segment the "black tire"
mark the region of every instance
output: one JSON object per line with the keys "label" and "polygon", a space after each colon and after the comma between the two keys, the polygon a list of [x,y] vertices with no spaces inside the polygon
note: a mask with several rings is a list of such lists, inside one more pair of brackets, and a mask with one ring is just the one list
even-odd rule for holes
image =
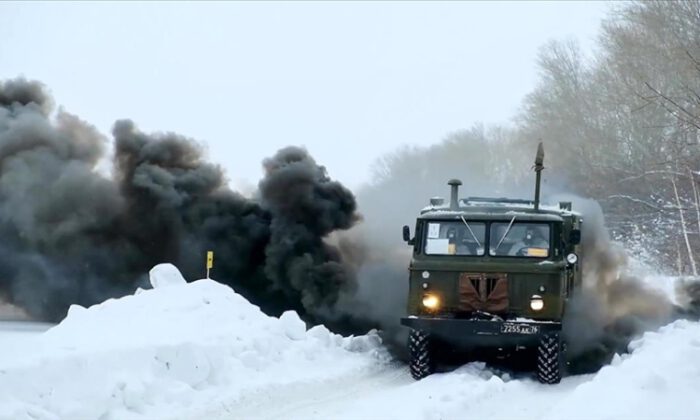
{"label": "black tire", "polygon": [[556,384],[560,382],[563,374],[563,364],[562,343],[558,334],[550,334],[542,337],[537,348],[537,377],[540,383],[547,384]]}
{"label": "black tire", "polygon": [[433,373],[435,369],[434,351],[429,334],[423,331],[411,329],[408,340],[409,358],[409,366],[412,377],[417,380],[423,379]]}

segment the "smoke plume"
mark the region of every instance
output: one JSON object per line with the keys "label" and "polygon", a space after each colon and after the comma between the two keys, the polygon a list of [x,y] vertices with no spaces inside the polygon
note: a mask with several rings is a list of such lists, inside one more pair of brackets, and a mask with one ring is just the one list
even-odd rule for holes
{"label": "smoke plume", "polygon": [[635,274],[626,251],[621,244],[612,241],[605,226],[602,209],[596,202],[576,197],[562,197],[568,201],[573,201],[575,209],[583,214],[581,257],[583,276],[582,285],[568,305],[564,321],[564,337],[568,345],[571,368],[574,372],[586,372],[595,371],[610,361],[614,354],[626,352],[630,341],[645,332],[670,322],[677,314],[676,308],[665,294],[645,283],[641,277]]}
{"label": "smoke plume", "polygon": [[358,219],[354,195],[339,183],[329,179],[323,167],[318,166],[303,149],[290,147],[280,151],[273,157],[264,161],[266,176],[260,183],[261,203],[272,215],[269,243],[265,250],[266,261],[265,273],[272,282],[275,290],[280,290],[293,301],[300,301],[304,308],[316,314],[331,310],[341,292],[353,291],[354,279],[348,270],[341,262],[340,254],[336,248],[324,243],[323,238],[338,229],[349,229]]}
{"label": "smoke plume", "polygon": [[144,134],[129,119],[115,122],[112,132],[114,140],[113,172],[110,177],[99,172],[98,165],[107,157],[108,139],[87,123],[63,111],[54,112],[51,98],[40,83],[17,79],[0,83],[0,264],[0,298],[23,308],[36,319],[59,320],[72,303],[87,305],[130,292],[146,283],[146,273],[155,263],[172,262],[189,278],[203,278],[203,258],[207,250],[215,251],[216,263],[212,276],[231,285],[270,314],[293,308],[312,319],[337,302],[340,294],[353,291],[354,278],[341,262],[338,250],[324,242],[323,238],[338,229],[348,229],[358,220],[354,195],[329,177],[304,149],[291,147],[282,150],[264,162],[265,175],[253,200],[230,190],[221,168],[204,160],[200,146],[192,140],[174,133]]}

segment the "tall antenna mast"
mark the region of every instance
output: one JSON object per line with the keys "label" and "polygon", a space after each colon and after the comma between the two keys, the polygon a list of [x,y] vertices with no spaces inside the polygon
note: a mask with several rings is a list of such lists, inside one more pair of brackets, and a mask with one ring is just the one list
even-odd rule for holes
{"label": "tall antenna mast", "polygon": [[544,154],[543,143],[539,142],[536,155],[535,160],[534,170],[536,174],[535,196],[534,203],[534,207],[535,211],[539,211],[540,197],[541,172],[544,168],[543,163],[544,158]]}

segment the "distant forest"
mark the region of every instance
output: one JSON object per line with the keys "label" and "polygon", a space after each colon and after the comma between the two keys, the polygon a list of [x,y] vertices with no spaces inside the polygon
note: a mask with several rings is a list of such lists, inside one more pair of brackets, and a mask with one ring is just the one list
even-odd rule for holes
{"label": "distant forest", "polygon": [[603,208],[611,234],[647,262],[680,275],[698,275],[700,260],[700,29],[700,1],[642,1],[611,7],[601,26],[592,56],[585,56],[573,40],[552,41],[541,48],[537,63],[540,74],[539,84],[524,100],[519,114],[511,123],[500,126],[478,126],[450,135],[440,144],[427,148],[407,147],[385,156],[375,163],[372,182],[359,193],[360,205],[369,211],[400,207],[397,217],[408,224],[418,208],[424,206],[431,195],[447,195],[446,179],[460,176],[465,183],[461,196],[478,195],[531,197],[533,178],[531,170],[537,143],[543,140],[546,152],[544,193],[552,198],[561,193],[570,193],[597,200]]}

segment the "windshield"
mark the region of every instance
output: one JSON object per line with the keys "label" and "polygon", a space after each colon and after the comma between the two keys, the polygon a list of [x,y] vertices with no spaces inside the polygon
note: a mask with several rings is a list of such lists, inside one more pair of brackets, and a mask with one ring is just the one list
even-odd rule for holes
{"label": "windshield", "polygon": [[489,254],[492,256],[515,256],[544,258],[549,256],[550,242],[549,244],[550,233],[550,229],[549,225],[540,223],[520,223],[516,221],[513,223],[492,223],[490,230],[490,245]]}
{"label": "windshield", "polygon": [[427,225],[427,230],[425,246],[425,253],[429,255],[469,255],[480,256],[484,255],[484,250],[486,227],[485,223],[465,220],[460,221],[430,222]]}

